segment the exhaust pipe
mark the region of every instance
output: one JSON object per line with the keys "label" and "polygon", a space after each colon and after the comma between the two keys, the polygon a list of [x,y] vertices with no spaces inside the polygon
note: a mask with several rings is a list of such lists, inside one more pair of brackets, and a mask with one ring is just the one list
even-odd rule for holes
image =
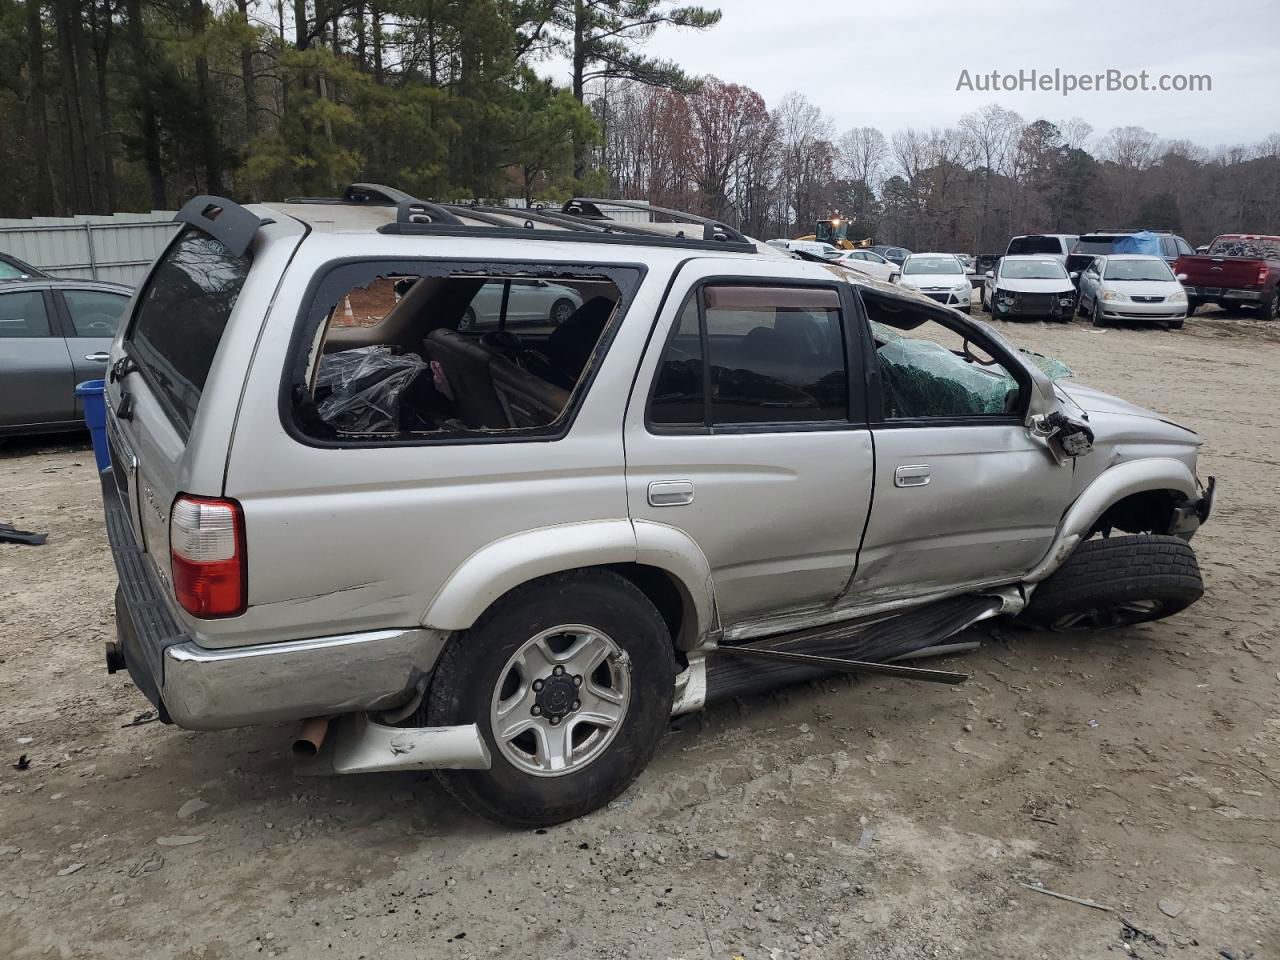
{"label": "exhaust pipe", "polygon": [[315,756],[321,748],[327,735],[331,720],[331,717],[313,717],[304,721],[295,738],[292,749],[295,756],[302,757],[308,757]]}

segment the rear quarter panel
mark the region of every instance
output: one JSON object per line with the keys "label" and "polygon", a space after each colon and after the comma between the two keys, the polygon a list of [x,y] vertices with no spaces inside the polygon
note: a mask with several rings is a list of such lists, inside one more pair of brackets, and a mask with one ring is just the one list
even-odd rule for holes
{"label": "rear quarter panel", "polygon": [[[593,521],[628,521],[621,416],[640,353],[670,271],[678,254],[644,255],[650,266],[568,434],[558,440],[330,448],[307,445],[286,432],[277,408],[280,385],[292,332],[312,276],[327,262],[352,255],[352,237],[312,235],[305,241],[281,288],[276,308],[254,355],[227,467],[225,492],[240,501],[245,513],[250,588],[248,612],[232,621],[211,622],[205,635],[212,646],[422,624],[432,598],[467,559],[498,540],[525,531]],[[359,255],[372,257],[600,262],[602,251],[530,241],[414,238],[361,234]],[[634,547],[615,559],[634,559]]]}

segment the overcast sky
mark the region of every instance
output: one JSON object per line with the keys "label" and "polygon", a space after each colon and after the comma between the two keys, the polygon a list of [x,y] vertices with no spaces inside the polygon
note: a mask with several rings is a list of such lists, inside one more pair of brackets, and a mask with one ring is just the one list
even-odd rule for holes
{"label": "overcast sky", "polygon": [[[1185,138],[1210,147],[1226,143],[1253,143],[1280,129],[1280,0],[1233,3],[1187,0],[1083,2],[1079,0],[952,0],[700,0],[724,13],[720,24],[705,33],[664,28],[645,46],[648,53],[674,60],[692,74],[708,74],[755,89],[772,109],[789,90],[799,91],[831,117],[839,131],[868,124],[888,133],[905,126],[952,126],[962,114],[994,101],[1020,113],[1026,120],[1084,118],[1099,136],[1114,126],[1138,124],[1165,138]],[[1149,71],[1153,82],[1162,74],[1210,74],[1211,93],[1101,92],[1062,94],[1038,92],[956,92],[962,69],[972,74],[1033,69],[1091,74],[1112,68],[1128,72]],[[543,69],[564,83],[568,79],[565,65],[549,63]]]}

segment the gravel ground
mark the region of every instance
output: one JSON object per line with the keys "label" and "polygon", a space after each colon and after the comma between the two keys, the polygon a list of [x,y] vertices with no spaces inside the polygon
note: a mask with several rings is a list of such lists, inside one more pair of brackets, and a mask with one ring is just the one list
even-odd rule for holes
{"label": "gravel ground", "polygon": [[[1096,958],[1105,956],[1266,959],[1280,956],[1280,545],[1276,410],[1280,408],[1280,325],[1200,315],[1182,332],[1000,324],[1018,342],[1068,361],[1081,380],[1161,411],[1206,437],[1201,473],[1220,477],[1216,515],[1196,540],[1208,590],[1202,603],[1166,622],[1071,640],[987,625],[972,634],[984,648],[941,664],[974,673],[956,689],[875,678],[826,682],[721,707],[676,727],[639,783],[606,810],[549,831],[508,833],[465,815],[424,774],[298,780],[288,766],[289,727],[197,734],[135,719],[149,706],[123,677],[105,675],[100,645],[111,632],[113,579],[90,452],[82,438],[14,442],[0,452],[0,520],[50,534],[45,547],[0,546],[0,957],[564,958]],[[1025,889],[1024,882],[1101,903],[1104,911]]]}

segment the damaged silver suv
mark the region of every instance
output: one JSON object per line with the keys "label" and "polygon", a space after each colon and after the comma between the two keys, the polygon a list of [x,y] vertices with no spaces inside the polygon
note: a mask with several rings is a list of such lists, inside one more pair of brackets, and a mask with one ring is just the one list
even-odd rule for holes
{"label": "damaged silver suv", "polygon": [[196,730],[295,720],[308,769],[325,773],[435,768],[448,790],[472,811],[510,825],[546,825],[586,813],[621,793],[652,757],[671,717],[714,701],[844,670],[956,683],[965,675],[906,663],[976,622],[1003,614],[1058,631],[1112,627],[1174,615],[1202,595],[1191,536],[1210,513],[1214,483],[1196,479],[1197,435],[1139,407],[1061,380],[1061,365],[1018,351],[987,326],[912,292],[761,246],[724,224],[645,205],[575,199],[556,211],[429,204],[379,185],[355,184],[342,197],[250,206],[200,196],[178,214],[182,227],[138,291],[111,349],[108,427],[112,466],[102,474],[107,526],[119,576],[116,641],[107,648],[108,670],[125,669],[166,720]]}

